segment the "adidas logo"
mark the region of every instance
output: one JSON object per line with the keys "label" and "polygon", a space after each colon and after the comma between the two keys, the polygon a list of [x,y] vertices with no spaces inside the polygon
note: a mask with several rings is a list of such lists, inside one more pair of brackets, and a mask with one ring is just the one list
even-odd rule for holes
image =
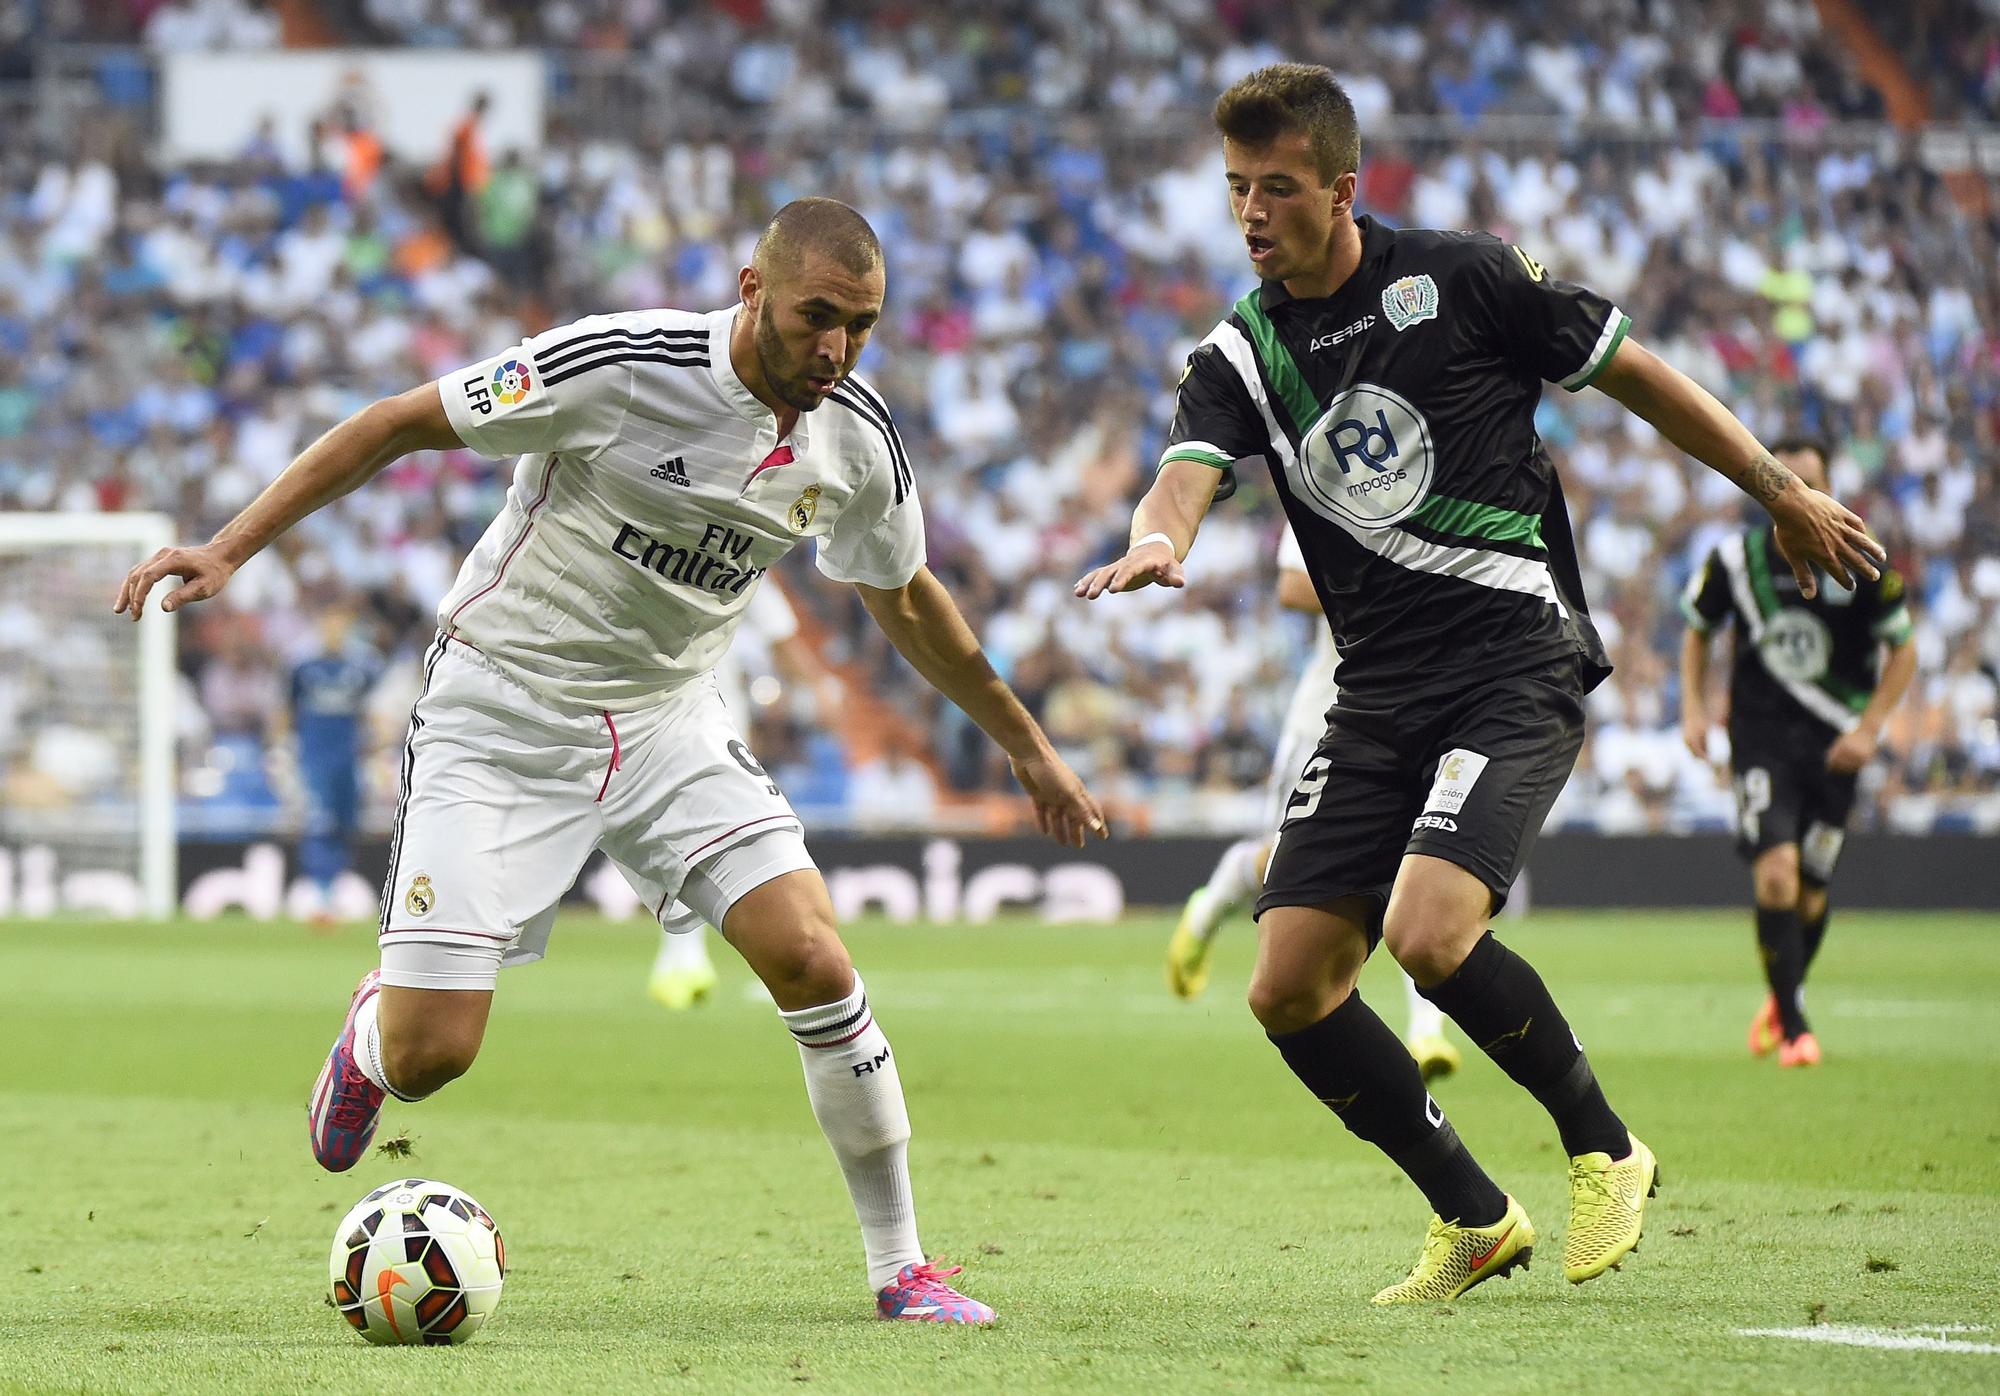
{"label": "adidas logo", "polygon": [[685,458],[675,457],[654,466],[649,473],[652,477],[680,487],[690,487],[692,482],[685,470]]}

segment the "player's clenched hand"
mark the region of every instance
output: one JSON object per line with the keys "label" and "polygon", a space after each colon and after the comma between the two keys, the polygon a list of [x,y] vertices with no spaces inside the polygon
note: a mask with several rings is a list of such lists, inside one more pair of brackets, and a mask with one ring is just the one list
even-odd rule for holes
{"label": "player's clenched hand", "polygon": [[1840,734],[1830,746],[1825,757],[1826,770],[1835,774],[1846,775],[1858,772],[1874,756],[1878,743],[1878,736],[1864,724]]}
{"label": "player's clenched hand", "polygon": [[1069,847],[1082,848],[1089,834],[1106,839],[1110,831],[1102,809],[1071,768],[1057,756],[1051,753],[1027,758],[1009,758],[1014,775],[1031,798],[1038,830]]}
{"label": "player's clenched hand", "polygon": [[1877,564],[1886,558],[1886,549],[1869,535],[1862,519],[1829,496],[1811,488],[1791,488],[1771,500],[1777,546],[1794,573],[1803,597],[1812,598],[1818,588],[1811,569],[1816,565],[1847,590],[1854,589],[1856,572],[1874,580],[1881,574]]}
{"label": "player's clenched hand", "polygon": [[1681,734],[1685,747],[1698,759],[1708,762],[1709,725],[1705,714],[1684,710],[1681,726]]}
{"label": "player's clenched hand", "polygon": [[189,603],[210,598],[223,589],[236,569],[211,545],[164,548],[130,571],[121,586],[113,613],[128,613],[135,622],[142,616],[147,597],[156,583],[169,576],[180,576],[182,584],[165,595],[161,607],[162,611],[172,612]]}
{"label": "player's clenched hand", "polygon": [[1106,592],[1124,592],[1155,584],[1176,588],[1185,586],[1185,576],[1182,565],[1175,557],[1173,548],[1163,541],[1149,541],[1133,548],[1119,560],[1095,569],[1078,581],[1073,594],[1084,599],[1095,599]]}

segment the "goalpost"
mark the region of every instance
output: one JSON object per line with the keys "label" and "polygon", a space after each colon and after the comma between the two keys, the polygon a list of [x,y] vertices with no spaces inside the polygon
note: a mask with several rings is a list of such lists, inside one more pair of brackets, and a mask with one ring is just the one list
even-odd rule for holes
{"label": "goalpost", "polygon": [[118,587],[130,567],[172,542],[172,521],[162,514],[0,514],[0,854],[7,859],[0,909],[36,916],[67,905],[104,914],[167,918],[177,907],[174,617],[159,610],[157,598],[175,582],[157,588],[140,623],[111,613]]}

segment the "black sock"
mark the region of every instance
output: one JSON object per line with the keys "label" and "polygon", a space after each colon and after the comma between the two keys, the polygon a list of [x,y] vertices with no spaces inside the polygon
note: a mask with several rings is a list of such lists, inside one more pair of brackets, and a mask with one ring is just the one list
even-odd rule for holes
{"label": "black sock", "polygon": [[1789,1041],[1809,1030],[1804,1016],[1800,991],[1803,977],[1804,953],[1800,920],[1794,908],[1769,908],[1758,906],[1755,913],[1756,932],[1765,974],[1776,1003],[1783,1035]]}
{"label": "black sock", "polygon": [[1268,1035],[1295,1074],[1358,1137],[1378,1147],[1412,1179],[1440,1217],[1472,1226],[1489,1226],[1505,1215],[1506,1198],[1471,1155],[1429,1095],[1405,1045],[1354,992],[1323,1020],[1299,1031]]}
{"label": "black sock", "polygon": [[1601,1151],[1618,1160],[1630,1151],[1629,1136],[1621,1120],[1610,1108],[1577,1039],[1534,968],[1488,933],[1480,939],[1459,969],[1441,983],[1419,991],[1454,1020],[1514,1080],[1528,1090],[1547,1109],[1557,1125],[1566,1152],[1572,1156]]}
{"label": "black sock", "polygon": [[1826,933],[1829,910],[1824,908],[1812,919],[1801,918],[1800,927],[1802,954],[1800,977],[1802,982],[1819,952]]}

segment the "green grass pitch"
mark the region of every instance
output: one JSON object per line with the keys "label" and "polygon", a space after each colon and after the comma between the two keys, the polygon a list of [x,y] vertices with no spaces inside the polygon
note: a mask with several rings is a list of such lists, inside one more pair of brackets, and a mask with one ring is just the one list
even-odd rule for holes
{"label": "green grass pitch", "polygon": [[[326,1176],[306,1152],[303,1101],[373,937],[234,923],[138,928],[64,923],[0,926],[0,1392],[1110,1391],[1849,1392],[2000,1389],[2000,1134],[2000,917],[1839,914],[1810,994],[1828,1065],[1792,1074],[1746,1057],[1742,1033],[1759,996],[1748,913],[1711,915],[1539,914],[1503,932],[1551,981],[1617,1106],[1660,1154],[1666,1181],[1641,1252],[1621,1272],[1574,1290],[1560,1279],[1564,1163],[1545,1115],[1478,1054],[1437,1092],[1471,1146],[1538,1221],[1542,1248],[1533,1268],[1442,1307],[1376,1311],[1365,1301],[1413,1260],[1425,1221],[1418,1195],[1299,1089],[1241,1006],[1252,932],[1231,927],[1207,998],[1187,1006],[1166,995],[1160,963],[1168,920],[1136,917],[1113,928],[855,926],[848,937],[899,1057],[917,1131],[913,1159],[926,1245],[968,1266],[962,1284],[1001,1312],[995,1331],[942,1331],[873,1322],[851,1211],[805,1102],[794,1047],[731,958],[717,1001],[675,1017],[644,997],[653,940],[643,928],[567,920],[546,964],[506,973],[483,1057],[471,1075],[423,1106],[391,1106],[383,1136],[409,1132],[415,1155]],[[322,1302],[330,1227],[362,1191],[408,1173],[468,1188],[501,1222],[513,1268],[495,1321],[464,1349],[369,1349]],[[1955,1350],[1892,1350],[1740,1334],[1835,1325],[1944,1341]],[[1401,994],[1380,956],[1364,983],[1392,1023]]]}

